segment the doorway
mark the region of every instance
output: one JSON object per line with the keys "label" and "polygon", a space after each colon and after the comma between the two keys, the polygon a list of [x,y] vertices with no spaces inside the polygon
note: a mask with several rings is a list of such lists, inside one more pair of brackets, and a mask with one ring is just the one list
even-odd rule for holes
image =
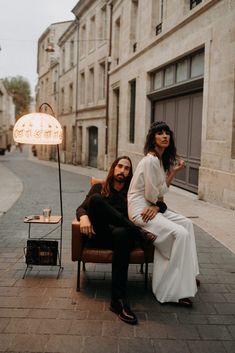
{"label": "doorway", "polygon": [[89,150],[88,165],[92,167],[97,168],[97,164],[98,148],[98,128],[94,126],[93,126],[88,129],[89,133]]}

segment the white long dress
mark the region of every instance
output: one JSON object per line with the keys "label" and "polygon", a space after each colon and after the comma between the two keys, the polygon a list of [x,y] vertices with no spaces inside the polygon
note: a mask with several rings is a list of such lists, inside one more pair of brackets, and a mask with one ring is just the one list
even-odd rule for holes
{"label": "white long dress", "polygon": [[193,225],[191,221],[183,216],[168,210],[164,213],[159,213],[151,220],[146,223],[142,221],[141,212],[145,207],[156,203],[159,197],[163,197],[168,190],[166,183],[164,170],[158,158],[148,153],[139,163],[132,179],[128,194],[128,208],[129,218],[137,225],[158,236],[154,242],[155,249],[154,256],[152,286],[152,290],[158,301],[162,302],[177,302],[180,298],[192,297],[197,293],[196,277],[199,273],[198,262],[196,248]]}

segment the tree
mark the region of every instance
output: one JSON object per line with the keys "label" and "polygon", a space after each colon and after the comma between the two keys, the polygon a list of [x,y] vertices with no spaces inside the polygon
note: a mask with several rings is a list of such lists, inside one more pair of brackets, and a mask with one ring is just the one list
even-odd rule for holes
{"label": "tree", "polygon": [[31,100],[30,84],[29,83],[26,79],[21,76],[18,76],[14,77],[10,77],[3,79],[3,82],[6,89],[8,93],[12,95],[14,104],[16,108],[15,112],[15,116],[16,120],[21,116],[24,114],[28,113]]}

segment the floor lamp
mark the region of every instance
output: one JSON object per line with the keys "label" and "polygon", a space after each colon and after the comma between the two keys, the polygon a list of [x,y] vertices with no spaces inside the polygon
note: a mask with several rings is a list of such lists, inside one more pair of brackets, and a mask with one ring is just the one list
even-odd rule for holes
{"label": "floor lamp", "polygon": [[[61,221],[61,225],[63,222],[63,208],[62,195],[61,176],[60,159],[59,144],[61,144],[63,139],[63,133],[61,125],[58,121],[54,116],[54,112],[51,106],[47,103],[42,103],[39,108],[39,112],[35,112],[24,115],[20,118],[19,118],[14,126],[13,133],[13,138],[15,142],[24,144],[39,145],[56,145],[57,149],[57,155],[59,178],[59,187],[60,203]],[[46,113],[48,108],[51,110],[52,115]]]}

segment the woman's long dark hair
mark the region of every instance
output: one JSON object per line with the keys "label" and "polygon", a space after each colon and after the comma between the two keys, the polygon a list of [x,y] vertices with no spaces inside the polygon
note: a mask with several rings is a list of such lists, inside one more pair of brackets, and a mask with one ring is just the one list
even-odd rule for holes
{"label": "woman's long dark hair", "polygon": [[156,147],[155,137],[155,133],[164,131],[169,133],[170,137],[170,141],[169,146],[165,149],[163,154],[162,156],[162,160],[163,166],[165,171],[169,171],[171,166],[173,165],[176,159],[176,150],[173,133],[169,126],[164,122],[162,121],[158,121],[160,122],[154,122],[150,127],[150,128],[146,137],[146,141],[144,147],[144,153],[146,156],[149,152],[153,152],[156,153],[155,147]]}
{"label": "woman's long dark hair", "polygon": [[120,156],[113,162],[109,170],[108,176],[107,177],[103,185],[101,193],[102,196],[107,197],[110,195],[110,191],[113,184],[114,169],[121,159],[125,159],[129,161],[130,165],[130,169],[128,177],[126,178],[124,186],[123,191],[127,191],[129,187],[129,185],[133,175],[133,169],[131,159],[127,156]]}

